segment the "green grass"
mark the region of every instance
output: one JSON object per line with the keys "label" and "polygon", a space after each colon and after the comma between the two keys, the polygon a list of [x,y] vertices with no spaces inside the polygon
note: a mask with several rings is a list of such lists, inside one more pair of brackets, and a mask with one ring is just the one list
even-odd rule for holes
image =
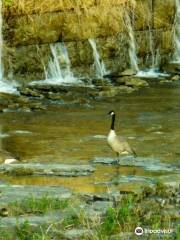
{"label": "green grass", "polygon": [[40,198],[35,198],[32,196],[25,199],[21,202],[16,202],[12,203],[9,207],[11,210],[12,215],[20,215],[26,213],[31,213],[38,214],[36,213],[43,214],[49,212],[47,211],[56,210],[60,210],[64,209],[68,207],[69,201],[67,200],[63,200],[56,198],[51,197],[47,195],[44,196]]}
{"label": "green grass", "polygon": [[35,230],[32,230],[31,226],[30,226],[28,221],[25,221],[23,224],[19,225],[16,226],[16,231],[15,229],[16,235],[18,240],[50,240],[51,238],[45,231],[43,231],[42,227],[39,231]]}

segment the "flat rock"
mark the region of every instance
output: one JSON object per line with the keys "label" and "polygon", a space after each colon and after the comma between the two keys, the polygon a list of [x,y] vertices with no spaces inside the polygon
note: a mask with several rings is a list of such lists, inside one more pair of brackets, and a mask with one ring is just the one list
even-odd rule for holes
{"label": "flat rock", "polygon": [[127,86],[138,87],[145,87],[149,86],[148,82],[147,81],[140,78],[134,77],[135,78],[130,78],[125,81],[125,85]]}
{"label": "flat rock", "polygon": [[18,164],[1,164],[0,167],[0,172],[6,173],[7,174],[20,176],[25,175],[34,175],[53,176],[85,176],[89,175],[94,172],[95,169],[92,166],[88,165],[80,165],[52,164],[31,163],[20,163]]}
{"label": "flat rock", "polygon": [[48,196],[60,199],[68,199],[72,197],[72,192],[67,188],[60,186],[38,186],[26,185],[28,186],[22,185],[11,185],[1,184],[0,187],[0,200],[1,198],[0,206],[2,207],[6,204],[11,202],[20,201],[27,197],[32,196],[36,198],[40,198],[44,196]]}
{"label": "flat rock", "polygon": [[127,69],[125,70],[124,71],[119,73],[119,76],[130,76],[138,74],[136,73],[138,72],[132,69]]}
{"label": "flat rock", "polygon": [[108,165],[114,164],[124,166],[132,166],[141,167],[147,170],[151,171],[155,171],[174,172],[178,172],[179,170],[179,168],[173,165],[164,163],[159,159],[149,157],[138,157],[134,158],[133,156],[123,156],[119,158],[119,163],[117,163],[117,159],[102,157],[95,157],[93,161],[93,163],[110,164]]}
{"label": "flat rock", "polygon": [[33,84],[35,85],[31,85],[27,86],[32,90],[34,91],[45,92],[62,93],[66,93],[70,91],[81,93],[94,92],[94,90],[95,90],[93,86],[77,85],[65,85],[49,84]]}

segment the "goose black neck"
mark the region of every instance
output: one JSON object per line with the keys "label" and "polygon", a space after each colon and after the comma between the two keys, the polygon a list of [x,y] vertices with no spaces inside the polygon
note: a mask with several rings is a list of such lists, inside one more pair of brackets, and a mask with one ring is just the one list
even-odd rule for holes
{"label": "goose black neck", "polygon": [[112,115],[111,128],[111,130],[114,130],[115,124],[115,115],[116,114]]}

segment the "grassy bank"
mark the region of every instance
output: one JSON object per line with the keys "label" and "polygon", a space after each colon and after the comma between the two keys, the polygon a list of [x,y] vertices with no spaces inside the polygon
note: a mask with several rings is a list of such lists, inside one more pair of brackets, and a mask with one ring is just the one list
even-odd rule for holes
{"label": "grassy bank", "polygon": [[[13,231],[8,231],[4,229],[0,229],[0,239],[3,240],[17,239],[24,240],[34,240],[65,239],[88,239],[95,240],[118,239],[135,239],[137,238],[134,231],[137,226],[141,226],[143,228],[155,230],[160,229],[171,229],[173,230],[172,234],[164,234],[161,239],[180,239],[180,229],[176,223],[179,220],[168,210],[173,200],[167,200],[175,196],[174,192],[166,189],[162,184],[158,184],[156,188],[157,189],[145,188],[141,195],[125,194],[120,199],[112,201],[111,202],[104,213],[96,212],[92,215],[90,210],[92,206],[96,204],[96,201],[88,201],[81,197],[76,197],[70,200],[59,200],[48,195],[38,199],[31,197],[25,199],[21,202],[14,202],[7,206],[8,213],[8,217],[15,216],[17,217],[17,223]],[[29,221],[19,224],[18,221],[18,217],[35,215],[44,216],[50,212],[54,212],[54,214],[59,214],[59,220],[50,224],[45,224],[34,226]],[[156,239],[161,236],[154,234],[146,235],[144,239]],[[67,234],[72,233],[72,229],[74,234],[72,238]],[[104,201],[99,201],[101,206]],[[2,223],[4,218],[1,218]]]}

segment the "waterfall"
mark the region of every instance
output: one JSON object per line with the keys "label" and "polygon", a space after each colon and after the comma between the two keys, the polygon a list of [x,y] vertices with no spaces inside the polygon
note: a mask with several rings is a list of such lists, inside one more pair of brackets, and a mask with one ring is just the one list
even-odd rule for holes
{"label": "waterfall", "polygon": [[3,54],[2,55],[3,47],[3,38],[2,29],[3,25],[2,8],[2,0],[0,0],[0,92],[7,93],[17,93],[17,91],[16,86],[17,86],[16,82],[11,82],[4,79],[4,75],[3,66],[2,58]]}
{"label": "waterfall", "polygon": [[71,70],[71,64],[66,46],[65,45],[63,42],[58,42],[60,43],[50,44],[51,55],[52,55],[49,60],[48,65],[46,68],[44,65],[45,80],[39,81],[34,81],[30,84],[58,84],[76,84],[81,83],[81,81],[74,77],[73,73]]}
{"label": "waterfall", "polygon": [[155,49],[154,42],[153,34],[151,29],[149,25],[149,47],[151,58],[151,64],[150,68],[143,70],[138,71],[136,76],[144,78],[150,78],[167,77],[168,75],[168,74],[160,72],[159,70],[160,56],[159,49]]}
{"label": "waterfall", "polygon": [[96,43],[94,39],[89,39],[89,42],[92,48],[93,52],[94,62],[94,66],[96,73],[96,77],[98,78],[102,78],[109,73],[107,72],[109,71],[107,71],[104,63],[102,59],[101,59],[96,46]]}
{"label": "waterfall", "polygon": [[176,11],[175,22],[174,37],[175,53],[174,51],[173,62],[176,63],[180,63],[180,0],[176,0]]}
{"label": "waterfall", "polygon": [[128,39],[129,43],[129,54],[131,66],[132,69],[138,72],[139,70],[138,64],[138,60],[136,52],[136,45],[134,33],[132,26],[131,20],[129,15],[126,11],[125,13],[125,24],[127,28],[129,37]]}
{"label": "waterfall", "polygon": [[[159,50],[154,48],[154,41],[152,31],[149,25],[149,47],[151,55],[151,62],[152,60],[151,67],[148,69],[144,70],[140,70],[138,64],[138,60],[136,50],[136,43],[135,39],[134,32],[129,14],[126,10],[125,12],[125,26],[127,27],[128,33],[129,50],[129,54],[131,66],[131,68],[137,72],[136,76],[138,77],[147,78],[156,78],[162,76],[164,77],[168,75],[167,74],[159,72],[159,59],[160,57]],[[180,1],[180,0],[176,0],[179,1]]]}
{"label": "waterfall", "polygon": [[48,66],[47,75],[47,79],[54,79],[55,82],[60,83],[75,83],[76,81],[76,80],[71,70],[71,64],[68,53],[67,49],[64,43],[59,43],[55,44],[51,44],[50,47],[52,55],[52,59],[51,57]]}

